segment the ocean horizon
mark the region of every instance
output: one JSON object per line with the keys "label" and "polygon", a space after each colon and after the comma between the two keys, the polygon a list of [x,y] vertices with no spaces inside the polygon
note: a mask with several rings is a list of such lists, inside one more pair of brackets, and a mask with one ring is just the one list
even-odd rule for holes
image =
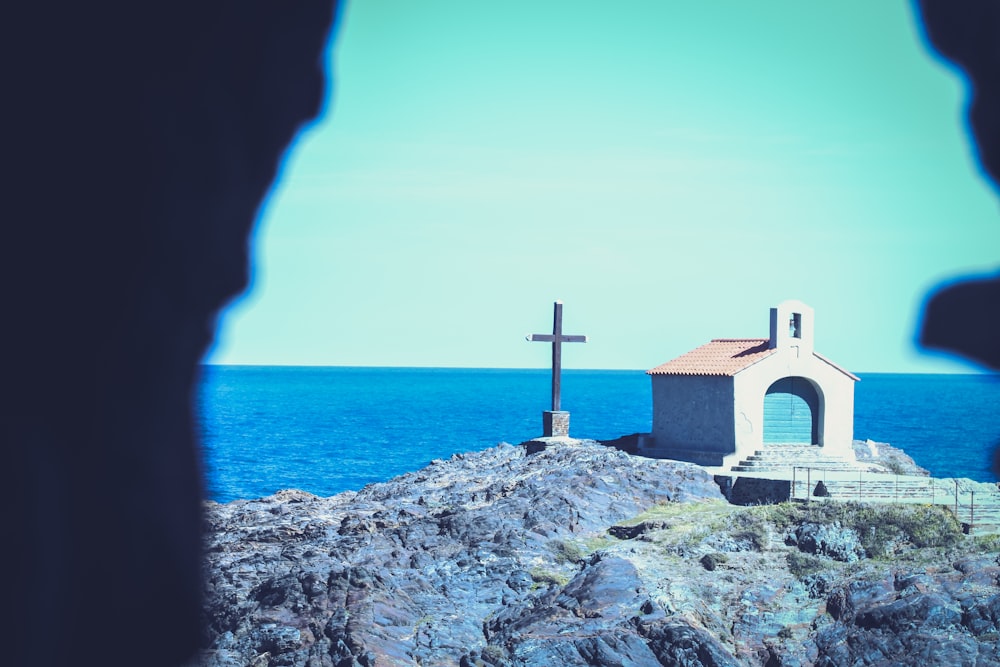
{"label": "ocean horizon", "polygon": [[[541,435],[541,413],[550,407],[551,369],[403,367],[203,365],[195,399],[198,430],[203,445],[207,497],[218,502],[262,497],[290,487],[325,497],[379,482],[426,466],[431,460],[494,446],[502,442],[516,444]],[[856,373],[854,437],[898,446],[936,477],[963,477],[986,482],[998,481],[990,469],[992,451],[1000,437],[1000,376],[993,374]],[[570,412],[570,435],[604,441],[650,430],[652,414],[650,381],[644,370],[562,370],[562,408]]]}

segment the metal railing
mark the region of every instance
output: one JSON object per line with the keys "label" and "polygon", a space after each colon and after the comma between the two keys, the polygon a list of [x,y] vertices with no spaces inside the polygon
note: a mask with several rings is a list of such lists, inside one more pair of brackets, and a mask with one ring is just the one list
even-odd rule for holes
{"label": "metal railing", "polygon": [[975,489],[963,490],[959,480],[927,478],[886,473],[859,471],[855,479],[853,473],[801,466],[792,467],[790,499],[809,503],[818,500],[825,500],[940,505],[949,508],[971,536],[976,529],[978,521],[981,526],[994,528],[990,532],[1000,531],[1000,493],[981,494],[977,505]]}

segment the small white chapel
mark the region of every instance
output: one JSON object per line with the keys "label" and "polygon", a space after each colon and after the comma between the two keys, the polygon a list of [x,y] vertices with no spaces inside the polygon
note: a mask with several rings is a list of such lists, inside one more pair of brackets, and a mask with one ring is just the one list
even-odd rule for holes
{"label": "small white chapel", "polygon": [[708,466],[732,466],[762,449],[788,447],[788,452],[807,446],[821,448],[824,456],[853,460],[854,384],[859,378],[814,351],[814,309],[799,301],[789,300],[771,309],[769,338],[716,339],[646,372],[651,378],[653,409],[652,432],[639,441],[639,455],[687,461]]}

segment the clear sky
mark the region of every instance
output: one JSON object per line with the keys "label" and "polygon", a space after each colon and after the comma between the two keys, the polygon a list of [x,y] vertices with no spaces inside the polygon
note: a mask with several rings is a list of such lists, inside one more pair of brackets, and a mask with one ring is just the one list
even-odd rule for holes
{"label": "clear sky", "polygon": [[357,0],[346,5],[329,54],[333,87],[323,118],[303,132],[284,165],[282,177],[263,206],[253,242],[254,274],[251,290],[223,313],[210,363],[405,366],[546,367],[551,346],[524,341],[525,334],[550,330],[553,300],[565,302],[565,332],[590,336],[588,344],[564,347],[564,368],[649,369],[716,337],[767,337],[769,307],[792,297],[816,309],[816,350],[854,372],[965,372],[973,368],[919,352],[913,340],[926,290],[943,280],[995,270],[1000,261],[1000,203],[982,177],[964,131],[965,82],[926,50],[910,4],[899,0],[638,1]]}

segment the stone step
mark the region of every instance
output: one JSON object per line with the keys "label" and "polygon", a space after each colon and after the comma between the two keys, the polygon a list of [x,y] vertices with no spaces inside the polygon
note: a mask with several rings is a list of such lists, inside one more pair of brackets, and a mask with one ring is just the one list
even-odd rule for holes
{"label": "stone step", "polygon": [[806,461],[797,460],[783,461],[768,459],[756,459],[751,457],[741,461],[732,467],[732,471],[757,471],[782,470],[786,471],[796,468],[808,468],[816,470],[839,471],[856,471],[862,468],[856,462],[838,458],[829,458]]}
{"label": "stone step", "polygon": [[747,458],[740,461],[738,465],[776,465],[788,468],[794,467],[807,468],[813,468],[836,465],[852,469],[868,468],[869,467],[850,460],[839,458],[831,458],[808,460],[795,459],[789,460]]}
{"label": "stone step", "polygon": [[789,454],[808,455],[812,453],[822,453],[824,449],[820,446],[787,446],[779,446],[767,447],[755,450],[753,454],[760,455],[783,454]]}
{"label": "stone step", "polygon": [[830,454],[818,445],[803,445],[791,444],[768,446],[756,450],[731,469],[735,472],[755,472],[788,471],[794,468],[808,468],[833,471],[854,471],[862,467],[853,460]]}
{"label": "stone step", "polygon": [[760,455],[803,455],[808,456],[812,454],[820,454],[825,453],[824,447],[817,445],[775,445],[755,450],[753,454]]}
{"label": "stone step", "polygon": [[[860,467],[850,462],[832,460],[823,463],[825,465],[810,465],[806,466],[799,462],[784,463],[778,462],[756,462],[744,460],[735,465],[745,467],[749,469],[777,469],[790,471],[794,468],[802,470],[808,469],[815,471],[819,474],[833,470],[841,472],[858,472]],[[802,472],[803,478],[806,473]]]}
{"label": "stone step", "polygon": [[840,460],[835,457],[806,457],[784,456],[780,457],[774,456],[763,456],[751,455],[742,460],[753,462],[771,462],[786,463],[790,464],[795,463],[811,464],[817,461],[833,459]]}

